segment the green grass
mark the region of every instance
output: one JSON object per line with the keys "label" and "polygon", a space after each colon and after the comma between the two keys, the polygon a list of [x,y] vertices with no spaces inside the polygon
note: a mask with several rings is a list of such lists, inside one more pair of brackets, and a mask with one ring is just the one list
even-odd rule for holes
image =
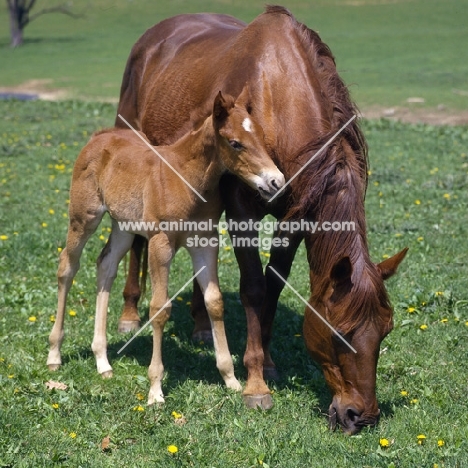
{"label": "green grass", "polygon": [[[425,106],[434,107],[441,104],[452,110],[468,109],[468,61],[463,47],[468,41],[466,0],[415,0],[409,1],[343,0],[306,2],[301,0],[284,2],[297,18],[318,31],[336,55],[339,70],[351,89],[354,97],[360,106],[403,106],[410,97],[425,98]],[[44,15],[30,24],[25,31],[26,44],[16,51],[8,48],[8,18],[5,1],[0,7],[0,61],[2,65],[0,86],[12,86],[31,80],[52,80],[44,86],[64,89],[77,98],[95,98],[117,99],[125,63],[132,45],[147,28],[167,17],[184,12],[214,11],[231,14],[249,22],[263,10],[264,0],[240,1],[234,2],[225,0],[167,1],[140,0],[136,2],[125,0],[98,0],[94,2],[73,2],[72,10],[86,15],[80,20],[57,14]],[[63,3],[58,0],[44,0],[38,3],[37,8]]]}
{"label": "green grass", "polygon": [[[145,401],[149,386],[146,374],[151,355],[151,333],[145,331],[123,355],[116,354],[126,339],[116,333],[124,276],[122,266],[111,296],[108,338],[115,378],[104,381],[97,374],[90,344],[92,339],[95,292],[95,261],[107,235],[108,219],[87,245],[69,300],[69,310],[76,310],[76,317],[67,316],[62,369],[50,374],[45,366],[51,321],[55,311],[58,249],[64,246],[67,226],[66,214],[70,172],[78,152],[93,131],[113,123],[115,105],[69,101],[60,103],[4,101],[0,103],[0,261],[0,467],[68,466],[73,467],[157,466],[236,467],[264,466],[275,467],[434,467],[462,467],[468,465],[468,415],[466,411],[466,374],[468,323],[468,300],[466,289],[468,238],[467,234],[468,128],[413,126],[383,121],[363,122],[370,147],[371,171],[367,200],[367,217],[372,257],[376,262],[408,245],[411,249],[397,276],[387,284],[395,310],[395,329],[384,342],[378,368],[378,397],[382,411],[381,424],[354,437],[328,432],[325,413],[331,398],[320,370],[307,356],[300,336],[303,306],[288,289],[281,296],[273,344],[273,356],[281,373],[281,379],[273,384],[275,407],[266,412],[245,409],[241,396],[225,389],[216,368],[212,349],[190,341],[192,322],[189,316],[190,291],[185,291],[176,303],[164,338],[163,353],[167,374],[163,384],[166,397],[165,406],[146,408]],[[242,362],[246,331],[244,313],[238,299],[238,271],[232,250],[221,251],[220,276],[226,307],[227,333],[238,377],[244,383],[246,375]],[[300,250],[289,279],[302,295],[308,296],[308,274],[304,251]],[[187,253],[179,252],[171,273],[171,295],[185,283],[191,270]],[[68,390],[47,390],[44,384],[50,379],[68,384]],[[110,436],[109,449],[101,451],[101,440]],[[384,450],[378,445],[381,438],[389,439],[390,447]],[[184,416],[180,425],[171,414],[175,411]],[[166,449],[171,443],[179,448],[173,456]],[[423,446],[416,443],[420,433],[427,437]],[[148,314],[148,296],[141,307]]]}

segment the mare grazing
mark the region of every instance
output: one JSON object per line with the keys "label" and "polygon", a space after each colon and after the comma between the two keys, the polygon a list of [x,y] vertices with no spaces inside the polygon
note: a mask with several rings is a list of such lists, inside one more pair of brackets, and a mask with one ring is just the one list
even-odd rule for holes
{"label": "mare grazing", "polygon": [[[144,235],[148,240],[148,255],[153,293],[150,308],[153,330],[153,354],[148,373],[151,385],[148,400],[149,404],[164,401],[161,385],[163,370],[161,347],[163,328],[170,315],[171,307],[168,297],[168,280],[171,261],[179,247],[185,246],[190,253],[195,271],[205,267],[197,277],[211,322],[217,366],[227,386],[236,390],[242,389],[234,374],[233,365],[226,338],[223,319],[223,302],[218,283],[217,270],[218,241],[216,228],[211,231],[175,232],[154,229],[150,231],[137,230],[129,231],[120,229],[119,222],[154,222],[156,227],[163,221],[202,221],[211,219],[215,225],[223,211],[217,187],[221,176],[227,168],[265,196],[272,196],[284,183],[284,177],[271,160],[264,147],[263,131],[242,104],[243,94],[237,100],[219,93],[215,98],[212,115],[197,129],[189,133],[171,146],[157,148],[163,157],[186,181],[180,179],[132,130],[112,129],[95,134],[81,152],[75,164],[70,192],[69,223],[66,247],[61,253],[58,271],[58,302],[57,317],[49,338],[50,348],[47,364],[52,371],[61,365],[60,347],[64,336],[63,326],[67,295],[79,266],[79,260],[84,246],[99,224],[104,214],[108,212],[112,219],[112,230],[108,241],[98,258],[96,317],[92,348],[96,358],[98,372],[104,377],[112,377],[112,369],[107,358],[106,323],[109,293],[121,259],[130,248],[135,234]],[[211,241],[207,247],[202,248],[187,240],[196,234]],[[202,201],[192,188],[201,194],[207,203]]]}
{"label": "mare grazing", "polygon": [[[377,424],[379,412],[376,396],[376,367],[381,341],[392,328],[392,312],[383,281],[396,271],[405,251],[376,266],[370,259],[366,237],[364,201],[367,184],[368,159],[365,139],[356,120],[349,124],[321,154],[317,154],[322,145],[358,112],[337,72],[332,52],[317,33],[300,23],[284,7],[270,6],[248,25],[230,16],[218,14],[188,14],[167,19],[149,29],[134,45],[124,72],[118,112],[134,125],[143,130],[153,144],[170,144],[207,116],[216,90],[222,89],[237,97],[246,85],[252,98],[248,105],[251,114],[264,128],[267,151],[278,167],[291,182],[283,194],[270,203],[255,195],[251,188],[233,176],[224,175],[220,186],[228,221],[261,220],[268,212],[281,219],[355,223],[355,231],[329,231],[293,233],[277,232],[275,236],[288,237],[289,247],[272,248],[269,265],[264,273],[257,248],[234,247],[241,274],[240,295],[247,317],[247,344],[244,361],[249,374],[243,398],[249,407],[269,408],[274,403],[264,379],[277,375],[269,347],[278,299],[284,284],[269,266],[287,279],[298,246],[304,238],[310,270],[310,305],[338,330],[357,352],[353,352],[307,308],[304,327],[304,337],[311,356],[321,364],[333,398],[329,411],[330,426],[340,423],[346,433],[354,433],[364,426]],[[120,324],[122,328],[138,325],[137,303],[140,293],[138,277],[142,240],[137,237],[133,244],[128,278],[124,293],[125,305]],[[195,320],[194,337],[204,336],[210,325],[199,287],[195,283],[191,309]],[[230,234],[257,237],[256,231],[238,233],[234,231]],[[296,173],[312,159],[316,158],[296,177]]]}

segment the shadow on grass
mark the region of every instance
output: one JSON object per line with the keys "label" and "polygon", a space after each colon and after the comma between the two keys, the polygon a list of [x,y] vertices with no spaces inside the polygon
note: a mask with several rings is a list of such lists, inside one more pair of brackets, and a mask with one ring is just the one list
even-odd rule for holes
{"label": "shadow on grass", "polygon": [[[314,394],[317,402],[309,409],[326,417],[331,400],[331,396],[319,365],[312,361],[306,350],[302,335],[303,316],[296,311],[280,303],[276,316],[272,344],[272,356],[280,376],[279,380],[267,383],[274,391],[290,390],[300,392],[306,388]],[[213,346],[192,341],[193,320],[190,314],[190,308],[186,303],[192,299],[190,293],[180,295],[182,301],[174,301],[171,318],[166,325],[163,342],[163,360],[165,368],[164,391],[166,395],[189,379],[196,381],[201,380],[209,384],[224,384],[217,368]],[[236,376],[245,382],[247,374],[243,364],[243,356],[246,345],[246,323],[245,314],[237,293],[230,292],[223,295],[225,303],[225,319],[226,331],[231,353],[234,357]],[[147,326],[145,330],[138,336],[118,355],[118,351],[132,338],[133,334],[129,334],[116,341],[111,342],[108,346],[109,361],[114,365],[120,360],[130,360],[147,369],[150,363],[152,354],[152,345],[151,326]],[[393,407],[402,405],[404,401],[379,401],[383,418],[391,418],[394,412]],[[89,348],[77,350],[77,355],[83,359],[95,359]],[[142,309],[142,324],[148,322],[148,307]]]}

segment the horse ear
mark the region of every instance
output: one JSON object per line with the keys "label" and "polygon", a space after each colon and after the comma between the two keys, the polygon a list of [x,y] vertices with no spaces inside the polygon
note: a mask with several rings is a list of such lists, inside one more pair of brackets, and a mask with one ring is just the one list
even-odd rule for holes
{"label": "horse ear", "polygon": [[343,257],[338,261],[335,264],[332,268],[330,274],[330,278],[332,282],[333,286],[335,286],[343,283],[351,278],[353,268],[352,267],[351,262],[348,256]]}
{"label": "horse ear", "polygon": [[228,96],[224,97],[221,91],[219,91],[215,99],[213,107],[213,115],[214,121],[220,123],[226,119],[229,113],[229,111],[234,105],[234,101],[232,97]]}
{"label": "horse ear", "polygon": [[245,108],[250,115],[252,109],[251,100],[252,102],[250,90],[246,82],[241,92],[237,98],[236,101],[237,104]]}
{"label": "horse ear", "polygon": [[387,259],[376,265],[380,272],[383,279],[384,280],[388,279],[396,273],[398,267],[402,261],[405,257],[408,250],[408,246],[405,249],[393,256]]}

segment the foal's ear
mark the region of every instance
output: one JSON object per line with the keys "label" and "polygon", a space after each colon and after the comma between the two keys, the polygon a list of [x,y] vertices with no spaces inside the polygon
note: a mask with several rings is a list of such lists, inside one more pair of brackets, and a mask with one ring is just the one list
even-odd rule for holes
{"label": "foal's ear", "polygon": [[214,101],[213,112],[213,117],[214,121],[219,122],[219,123],[226,119],[229,113],[229,111],[234,105],[233,97],[229,96],[224,97],[221,91],[219,91]]}
{"label": "foal's ear", "polygon": [[252,108],[252,102],[251,104],[252,99],[249,87],[248,87],[247,83],[246,83],[243,88],[236,100],[236,103],[247,110],[248,113],[251,114]]}
{"label": "foal's ear", "polygon": [[408,250],[408,246],[400,252],[376,265],[380,272],[383,279],[384,280],[388,279],[396,273],[398,267],[402,261],[405,257]]}
{"label": "foal's ear", "polygon": [[351,278],[353,268],[352,267],[351,262],[348,256],[342,258],[338,261],[335,264],[332,268],[330,274],[330,278],[334,287],[343,283]]}

